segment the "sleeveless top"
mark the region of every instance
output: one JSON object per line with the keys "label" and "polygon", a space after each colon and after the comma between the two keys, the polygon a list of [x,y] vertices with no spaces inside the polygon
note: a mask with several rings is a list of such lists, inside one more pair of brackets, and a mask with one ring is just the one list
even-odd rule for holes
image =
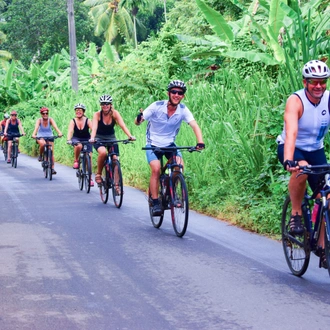
{"label": "sleeveless top", "polygon": [[10,119],[9,124],[7,130],[7,134],[10,135],[18,135],[20,134],[19,129],[18,119],[16,119],[16,123],[14,124],[13,125]]}
{"label": "sleeveless top", "polygon": [[46,127],[45,128],[42,124],[42,119],[40,119],[40,123],[39,128],[37,133],[37,137],[48,137],[53,136],[53,134],[50,123],[50,119],[48,119],[48,123]]}
{"label": "sleeveless top", "polygon": [[[296,148],[309,152],[318,150],[324,148],[324,137],[328,131],[330,123],[330,91],[325,91],[319,104],[315,105],[311,102],[309,100],[306,95],[305,88],[294,93],[296,95],[300,98],[303,108],[303,113],[301,117],[298,121],[298,129],[296,141]],[[277,143],[281,144],[285,143],[285,125],[281,134],[277,138]]]}
{"label": "sleeveless top", "polygon": [[116,123],[114,119],[112,117],[112,122],[108,125],[104,124],[103,119],[103,113],[104,112],[100,111],[100,121],[98,122],[98,126],[96,134],[96,138],[106,140],[116,140],[114,127]]}
{"label": "sleeveless top", "polygon": [[90,136],[88,124],[88,119],[86,116],[86,120],[83,129],[79,129],[77,126],[77,124],[74,118],[73,117],[74,127],[73,137],[75,138],[82,139],[86,139],[86,140],[90,138]]}

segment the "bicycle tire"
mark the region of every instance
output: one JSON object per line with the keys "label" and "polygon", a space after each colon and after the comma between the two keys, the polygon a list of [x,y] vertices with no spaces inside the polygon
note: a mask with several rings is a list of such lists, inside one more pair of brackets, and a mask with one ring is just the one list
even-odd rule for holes
{"label": "bicycle tire", "polygon": [[84,171],[85,187],[86,193],[88,193],[90,192],[91,184],[92,171],[91,168],[91,159],[89,154],[87,152],[84,157],[85,159],[85,169],[82,171]]}
{"label": "bicycle tire", "polygon": [[48,152],[48,175],[50,182],[52,179],[52,164],[53,166],[52,159],[52,151],[51,147],[49,147]]}
{"label": "bicycle tire", "polygon": [[7,161],[8,155],[7,151],[8,153],[8,142],[6,141],[4,141],[4,145],[3,149],[4,157],[5,161]]}
{"label": "bicycle tire", "polygon": [[171,210],[172,224],[175,232],[178,237],[183,237],[186,232],[188,224],[189,212],[189,204],[187,187],[183,175],[179,173],[172,176],[173,184],[173,190],[171,196]]}
{"label": "bicycle tire", "polygon": [[120,208],[122,204],[123,198],[123,182],[121,169],[119,160],[113,160],[112,165],[112,194],[114,203],[117,208]]}
{"label": "bicycle tire", "polygon": [[79,157],[79,163],[77,172],[78,178],[78,186],[81,191],[82,191],[84,186],[84,182],[85,176],[84,177],[85,172],[84,171],[85,165],[85,161],[84,157]]}
{"label": "bicycle tire", "polygon": [[44,175],[44,176],[47,180],[48,176],[48,157],[47,150],[44,150],[43,156],[42,159],[42,164]]}
{"label": "bicycle tire", "polygon": [[282,239],[282,244],[285,257],[287,263],[289,268],[293,275],[300,277],[305,273],[308,267],[310,259],[310,248],[307,231],[305,230],[304,234],[300,236],[294,236],[289,233],[291,213],[291,200],[289,196],[288,196],[285,201],[283,206],[281,223]]}
{"label": "bicycle tire", "polygon": [[107,164],[103,166],[102,173],[102,182],[103,183],[99,184],[100,194],[101,199],[104,204],[105,204],[108,202],[109,192],[109,181],[110,177],[109,176],[108,166]]}
{"label": "bicycle tire", "polygon": [[13,146],[14,150],[13,149],[14,162],[13,160],[14,164],[13,163],[14,168],[17,168],[17,164],[18,152],[18,146],[15,142],[15,145]]}
{"label": "bicycle tire", "polygon": [[325,246],[325,255],[328,267],[328,272],[330,277],[330,274],[330,236],[330,217],[329,210],[326,211],[325,231],[325,240],[324,238]]}
{"label": "bicycle tire", "polygon": [[[158,216],[153,216],[153,205],[151,196],[150,189],[148,189],[148,198],[149,212],[151,221],[154,227],[158,229],[159,228],[160,228],[163,222],[164,215],[164,211],[163,209],[162,215]],[[162,198],[159,198],[159,200],[162,200]]]}
{"label": "bicycle tire", "polygon": [[11,158],[10,160],[11,162],[11,166],[14,167],[14,145],[12,145],[11,152],[11,156],[10,154]]}

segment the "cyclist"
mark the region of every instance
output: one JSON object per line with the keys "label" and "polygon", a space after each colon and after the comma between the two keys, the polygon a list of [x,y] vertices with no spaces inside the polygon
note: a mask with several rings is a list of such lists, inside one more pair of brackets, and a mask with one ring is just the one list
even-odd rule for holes
{"label": "cyclist", "polygon": [[[67,136],[67,143],[70,144],[88,140],[90,139],[90,134],[89,132],[92,128],[92,121],[85,116],[86,107],[83,103],[79,103],[74,106],[75,114],[75,118],[71,119],[69,124]],[[78,170],[79,164],[79,159],[80,153],[82,149],[82,144],[74,145],[74,159],[73,168]],[[87,150],[91,157],[92,162],[92,148],[91,144],[87,144]],[[90,185],[94,187],[94,183],[91,177]]]}
{"label": "cyclist", "polygon": [[[298,165],[303,166],[308,164],[315,165],[327,164],[324,148],[324,136],[328,131],[330,123],[330,93],[326,88],[327,80],[330,75],[330,71],[328,67],[324,62],[317,60],[311,60],[305,64],[302,70],[302,75],[304,88],[292,94],[287,100],[284,115],[284,128],[281,134],[277,137],[279,161],[283,164],[285,170],[289,171],[291,174],[288,187],[292,205],[292,210],[290,224],[290,230],[291,234],[299,235],[303,234],[304,230],[302,222],[302,214],[301,205],[306,187],[307,175],[302,175],[297,178]],[[308,179],[309,184],[312,189],[316,189],[318,180],[317,176],[309,176]],[[320,239],[318,243],[321,248],[324,249],[324,234],[320,233]]]}
{"label": "cyclist", "polygon": [[[99,99],[101,110],[96,112],[93,117],[93,121],[91,137],[90,141],[94,144],[94,148],[98,151],[97,168],[97,173],[95,176],[95,180],[98,184],[102,183],[102,179],[101,174],[104,163],[107,156],[107,150],[104,144],[97,142],[97,139],[103,140],[107,140],[110,142],[116,140],[115,132],[114,128],[117,123],[123,131],[128,137],[128,139],[133,141],[137,139],[133,136],[132,136],[129,130],[126,126],[123,119],[118,111],[114,109],[112,104],[113,100],[110,95],[102,95]],[[119,149],[117,144],[114,145],[115,152],[119,157]],[[116,156],[113,158],[116,159]]]}
{"label": "cyclist", "polygon": [[[193,130],[197,140],[196,149],[205,149],[201,130],[189,109],[185,105],[181,103],[185,95],[187,89],[185,83],[179,80],[172,80],[167,87],[168,100],[157,101],[148,106],[144,111],[141,110],[135,120],[135,125],[140,125],[144,120],[148,121],[146,136],[146,147],[152,146],[161,147],[175,146],[175,140],[180,128],[182,121],[188,123]],[[147,160],[150,166],[151,172],[150,181],[149,185],[153,204],[153,216],[161,215],[162,211],[158,198],[160,167],[160,158],[164,155],[161,153],[155,153],[151,150],[146,151]],[[183,165],[183,161],[181,152],[177,150],[177,162]],[[165,153],[167,159],[170,156]]]}
{"label": "cyclist", "polygon": [[[6,120],[6,126],[5,124],[4,134],[6,137],[8,141],[7,159],[7,163],[11,163],[10,154],[11,156],[12,143],[14,136],[20,134],[25,135],[25,133],[20,120],[17,117],[17,113],[14,109],[10,114],[10,118]],[[19,140],[17,137],[17,139],[19,145]]]}
{"label": "cyclist", "polygon": [[[63,135],[57,126],[54,120],[54,119],[49,117],[49,109],[46,107],[41,107],[40,109],[40,113],[42,117],[37,119],[35,125],[34,132],[33,130],[32,136],[33,138],[40,137],[48,137],[53,136],[53,134],[51,126],[55,129],[58,134],[59,137],[62,137]],[[47,142],[43,139],[37,139],[36,141],[39,145],[39,152],[38,161],[41,162],[43,158],[44,146]],[[54,154],[54,143],[53,141],[49,141],[52,146],[53,154],[52,161],[53,165],[52,170],[52,174],[55,175],[57,173],[54,168],[55,161]]]}
{"label": "cyclist", "polygon": [[[5,112],[4,117],[0,124],[1,124],[1,132],[4,133],[4,131],[7,119],[10,117],[8,113],[6,113]],[[1,141],[1,146],[0,148],[3,149],[3,145],[6,138],[3,135],[0,137]]]}

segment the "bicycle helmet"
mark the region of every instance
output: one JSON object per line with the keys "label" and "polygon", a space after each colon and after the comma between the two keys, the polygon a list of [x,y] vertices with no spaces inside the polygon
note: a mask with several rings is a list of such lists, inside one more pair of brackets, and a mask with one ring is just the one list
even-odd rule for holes
{"label": "bicycle helmet", "polygon": [[171,89],[176,87],[182,89],[184,93],[185,93],[187,89],[185,83],[182,81],[178,80],[174,80],[170,82],[167,88],[167,91],[170,91]]}
{"label": "bicycle helmet", "polygon": [[74,106],[74,110],[78,109],[82,109],[84,113],[86,109],[86,108],[84,104],[80,103],[79,103]]}
{"label": "bicycle helmet", "polygon": [[99,99],[99,103],[111,103],[111,105],[113,100],[112,97],[109,95],[102,95]]}
{"label": "bicycle helmet", "polygon": [[5,119],[8,119],[10,117],[8,113],[5,113],[4,116]]}
{"label": "bicycle helmet", "polygon": [[40,109],[40,113],[42,113],[46,111],[50,111],[49,110],[47,107],[41,107]]}
{"label": "bicycle helmet", "polygon": [[326,78],[330,77],[330,71],[328,67],[324,62],[317,60],[311,60],[305,64],[302,70],[302,74],[304,78]]}

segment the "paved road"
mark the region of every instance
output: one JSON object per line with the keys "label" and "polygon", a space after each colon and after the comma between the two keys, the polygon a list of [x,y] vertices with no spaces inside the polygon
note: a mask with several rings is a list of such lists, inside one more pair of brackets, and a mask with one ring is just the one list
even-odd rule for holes
{"label": "paved road", "polygon": [[330,321],[330,279],[326,271],[317,267],[317,258],[313,256],[308,271],[302,279],[291,275],[285,262],[280,243],[239,229],[217,220],[192,212],[187,232],[183,239],[177,238],[167,216],[160,230],[153,228],[149,219],[145,194],[135,189],[126,187],[122,209],[116,209],[110,199],[107,205],[101,203],[97,189],[93,188],[90,195],[79,191],[72,168],[56,165],[58,173],[51,182],[43,178],[40,165],[35,159],[20,154],[17,170],[4,163],[0,154],[0,330],[56,330],[90,330],[135,329],[139,330],[170,329],[258,329],[328,329]]}

